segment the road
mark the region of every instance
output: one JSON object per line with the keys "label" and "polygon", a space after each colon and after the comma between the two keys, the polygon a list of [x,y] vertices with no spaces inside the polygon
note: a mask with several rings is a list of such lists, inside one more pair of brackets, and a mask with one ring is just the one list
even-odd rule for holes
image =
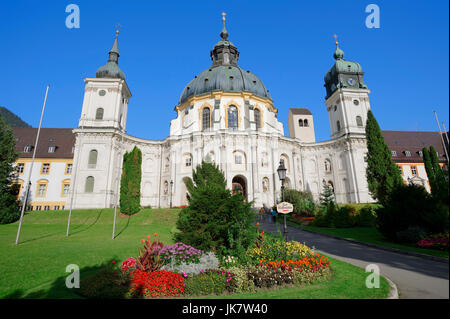
{"label": "road", "polygon": [[[317,251],[326,255],[363,268],[370,264],[375,264],[379,266],[381,274],[392,280],[397,286],[399,292],[400,298],[421,299],[449,299],[449,264],[413,256],[396,253],[346,241],[331,238],[315,233],[307,232],[295,227],[288,226],[288,240],[295,240],[305,244],[310,247],[314,247]],[[261,230],[271,233],[278,233],[278,229],[283,232],[282,226],[269,222],[269,216],[265,215],[261,222]]]}

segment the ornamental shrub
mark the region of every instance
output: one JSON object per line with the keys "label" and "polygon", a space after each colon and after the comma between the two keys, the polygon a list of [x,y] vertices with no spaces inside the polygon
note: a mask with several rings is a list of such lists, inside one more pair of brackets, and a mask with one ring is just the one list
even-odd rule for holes
{"label": "ornamental shrub", "polygon": [[376,213],[375,209],[373,205],[366,205],[359,209],[357,213],[355,220],[356,226],[363,227],[375,227],[376,225]]}
{"label": "ornamental shrub", "polygon": [[183,262],[179,264],[171,263],[165,265],[161,267],[161,270],[165,270],[182,274],[193,275],[199,274],[203,271],[218,268],[219,264],[219,260],[218,259],[213,252],[209,252],[204,254],[200,257],[199,262],[191,263],[187,263]]}
{"label": "ornamental shrub", "polygon": [[207,295],[215,294],[218,295],[222,294],[226,291],[232,291],[233,283],[232,283],[234,275],[232,273],[222,270],[206,270],[208,271],[203,271],[199,274],[191,276],[193,277],[186,276],[184,281],[185,285],[185,293],[192,296]]}
{"label": "ornamental shrub", "polygon": [[340,206],[336,211],[332,224],[337,228],[344,228],[353,227],[355,224],[356,207],[354,205],[346,204],[347,205]]}
{"label": "ornamental shrub", "polygon": [[416,226],[412,226],[405,230],[397,232],[396,236],[398,241],[400,242],[409,243],[416,243],[421,240],[425,238],[426,238],[426,232],[422,227]]}
{"label": "ornamental shrub", "polygon": [[300,216],[314,216],[316,205],[310,192],[302,192],[297,190],[291,189],[286,189],[284,192],[284,200],[294,205],[293,214]]}
{"label": "ornamental shrub", "polygon": [[428,232],[443,232],[448,231],[448,207],[440,203],[436,203],[431,196],[422,186],[418,186],[410,183],[409,185],[397,187],[391,194],[386,204],[377,210],[377,226],[379,230],[383,235],[392,240],[398,240],[397,233],[408,229],[409,227],[418,225],[424,228]]}

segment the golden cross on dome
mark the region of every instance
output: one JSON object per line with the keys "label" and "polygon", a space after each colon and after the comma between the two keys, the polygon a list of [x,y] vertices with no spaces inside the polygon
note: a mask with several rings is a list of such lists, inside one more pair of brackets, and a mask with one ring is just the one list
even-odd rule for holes
{"label": "golden cross on dome", "polygon": [[335,34],[332,36],[336,39],[335,40],[336,45],[338,45],[337,36],[337,34]]}
{"label": "golden cross on dome", "polygon": [[116,30],[117,28],[116,32],[117,36],[119,33],[119,29],[121,26],[119,22],[116,26]]}

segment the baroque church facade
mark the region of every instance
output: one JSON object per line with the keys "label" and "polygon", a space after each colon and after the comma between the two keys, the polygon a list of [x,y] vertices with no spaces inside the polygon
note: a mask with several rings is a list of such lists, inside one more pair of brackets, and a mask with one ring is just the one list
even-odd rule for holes
{"label": "baroque church facade", "polygon": [[276,171],[281,160],[287,169],[286,187],[311,192],[317,200],[325,182],[332,185],[337,202],[342,203],[350,202],[357,203],[373,201],[369,193],[365,174],[366,168],[365,158],[367,151],[364,126],[370,105],[368,95],[370,91],[364,83],[362,68],[358,63],[344,60],[344,54],[336,41],[335,62],[324,77],[326,93],[325,105],[328,111],[331,131],[331,140],[315,142],[313,116],[308,109],[290,109],[288,118],[289,136],[285,136],[283,124],[277,119],[278,109],[263,82],[255,74],[238,66],[239,51],[229,39],[223,18],[223,28],[220,34],[221,40],[215,45],[210,53],[212,64],[188,83],[184,89],[175,108],[176,116],[170,123],[170,134],[165,140],[146,140],[126,134],[128,105],[132,95],[124,74],[118,64],[119,55],[117,34],[110,52],[107,64],[98,69],[95,77],[85,79],[85,92],[79,126],[73,130],[76,139],[73,157],[73,208],[107,208],[118,204],[123,155],[137,146],[142,153],[141,205],[156,207],[182,206],[187,204],[185,181],[192,177],[192,170],[203,161],[214,162],[223,172],[230,189],[239,188],[248,201],[254,201],[254,207],[273,206],[280,197],[281,184]]}

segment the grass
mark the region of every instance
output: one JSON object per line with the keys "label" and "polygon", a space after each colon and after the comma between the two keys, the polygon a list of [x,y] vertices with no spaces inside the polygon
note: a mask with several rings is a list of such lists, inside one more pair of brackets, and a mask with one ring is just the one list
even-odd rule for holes
{"label": "grass", "polygon": [[[73,211],[69,238],[65,236],[67,223],[68,211],[42,211],[25,214],[19,245],[15,245],[18,223],[0,226],[0,294],[0,298],[80,298],[71,290],[66,288],[65,281],[67,276],[66,265],[75,264],[79,266],[81,277],[99,270],[104,264],[114,260],[120,262],[130,256],[136,256],[141,239],[156,232],[164,243],[173,244],[172,233],[176,231],[175,225],[179,209],[145,209],[138,214],[128,218],[118,216],[116,227],[116,238],[112,240],[113,209],[87,210]],[[382,277],[380,289],[367,289],[364,284],[367,274],[362,269],[331,258],[334,276],[331,280],[304,287],[285,287],[275,290],[259,291],[255,293],[213,297],[211,296],[204,298],[385,298],[389,289],[387,282]]]}
{"label": "grass", "polygon": [[341,228],[331,228],[301,225],[288,221],[289,225],[300,228],[317,232],[353,240],[399,249],[423,254],[440,257],[449,258],[448,251],[443,251],[432,249],[421,248],[416,246],[413,244],[401,244],[392,242],[388,240],[375,228],[363,227]]}

